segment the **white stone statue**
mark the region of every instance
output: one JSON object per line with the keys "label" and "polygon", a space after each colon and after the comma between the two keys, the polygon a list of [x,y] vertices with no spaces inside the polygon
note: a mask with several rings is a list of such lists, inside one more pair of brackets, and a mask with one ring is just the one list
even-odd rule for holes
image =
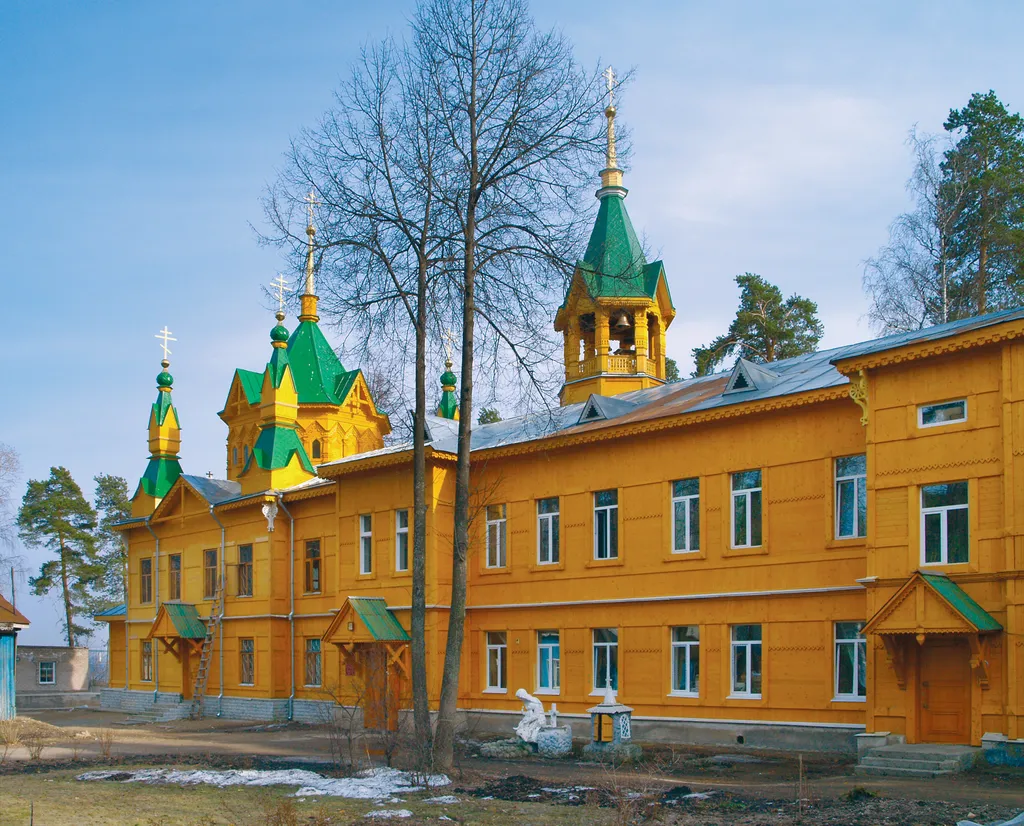
{"label": "white stone statue", "polygon": [[517,691],[515,696],[522,701],[524,705],[523,718],[515,728],[516,735],[525,742],[536,743],[539,731],[547,725],[542,702],[521,687]]}

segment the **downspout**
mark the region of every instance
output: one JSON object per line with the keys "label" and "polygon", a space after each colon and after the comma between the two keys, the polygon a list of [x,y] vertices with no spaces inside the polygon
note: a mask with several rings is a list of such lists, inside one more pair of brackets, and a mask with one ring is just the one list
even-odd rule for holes
{"label": "downspout", "polygon": [[[125,552],[124,579],[125,619],[124,625],[125,631],[125,650],[124,654],[125,664],[125,682],[124,689],[126,693],[129,688],[129,666],[130,662],[129,653],[129,638],[128,634],[129,626],[128,619],[129,583],[129,565],[128,567],[130,548],[126,532],[122,531],[120,535]],[[108,651],[108,661],[110,657],[110,653]]]}
{"label": "downspout", "polygon": [[[159,563],[160,539],[152,529],[150,524],[151,516],[147,516],[145,520],[146,528],[155,540],[154,561],[154,602],[155,608],[154,623],[158,614],[160,602],[159,581]],[[159,691],[159,646],[155,646],[153,653],[153,671],[154,683],[153,702],[157,703]],[[126,660],[127,656],[127,621],[126,623]]]}
{"label": "downspout", "polygon": [[220,528],[221,533],[220,548],[220,569],[221,581],[219,606],[220,616],[218,624],[219,688],[217,717],[221,717],[223,712],[224,680],[224,657],[223,634],[224,604],[224,597],[226,586],[225,543],[225,528],[222,522],[216,517],[213,504],[211,504],[209,510],[210,515]]}
{"label": "downspout", "polygon": [[295,665],[295,636],[294,632],[295,620],[295,595],[294,580],[295,552],[294,519],[290,512],[283,503],[283,496],[279,493],[277,497],[278,506],[288,516],[290,523],[290,540],[289,590],[290,608],[288,616],[289,624],[290,652],[290,691],[287,716],[288,721],[292,721],[294,717],[294,705],[296,690]]}

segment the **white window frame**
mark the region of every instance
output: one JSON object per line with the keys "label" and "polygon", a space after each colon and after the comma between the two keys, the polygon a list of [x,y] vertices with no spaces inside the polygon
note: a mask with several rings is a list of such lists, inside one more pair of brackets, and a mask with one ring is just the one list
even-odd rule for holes
{"label": "white window frame", "polygon": [[[410,559],[409,554],[409,509],[396,509],[395,514],[395,533],[396,537],[395,554],[395,570],[399,572],[405,572],[409,570],[409,563]],[[406,522],[403,527],[402,519],[403,514]],[[404,552],[404,563],[403,560],[403,550]]]}
{"label": "white window frame", "polygon": [[[485,661],[486,683],[485,693],[507,693],[507,631],[486,631],[485,638],[486,657]],[[497,669],[498,684],[491,684],[491,665],[492,653],[495,657]]]}
{"label": "white window frame", "polygon": [[[730,668],[731,686],[730,698],[751,699],[762,699],[764,687],[764,661],[763,638],[763,623],[741,623],[730,627]],[[741,648],[745,649],[746,671],[746,689],[742,691],[736,691],[736,651]],[[752,650],[755,645],[759,648],[761,667],[761,692],[756,693],[752,692],[753,663]],[[761,630],[761,640],[738,640],[734,638],[735,629],[746,626],[758,626]]]}
{"label": "white window frame", "polygon": [[[918,427],[922,429],[962,423],[968,421],[968,407],[966,398],[962,398],[945,401],[919,405],[917,409],[918,417]],[[926,411],[933,409],[958,404],[963,405],[963,416],[959,418],[929,423],[924,423],[924,418]]]}
{"label": "white window frame", "polygon": [[[866,458],[866,454],[852,454],[848,456],[836,457],[833,462],[834,482],[835,515],[834,536],[838,540],[865,538],[867,525],[865,516],[864,533],[859,533],[857,506],[860,498],[860,489],[864,490],[866,497],[866,464],[864,474],[857,474],[840,476],[838,466],[840,460],[862,455]],[[840,507],[842,499],[840,492],[840,485],[853,485],[853,500],[854,513],[853,518],[854,534],[841,534],[841,528]]]}
{"label": "white window frame", "polygon": [[[37,678],[39,685],[56,685],[56,661],[45,660],[38,663]],[[42,672],[44,666],[50,666],[50,680],[44,680]]]}
{"label": "white window frame", "polygon": [[[671,483],[672,487],[671,507],[672,541],[672,553],[682,554],[699,552],[700,548],[699,528],[700,488],[699,476],[676,480]],[[687,482],[696,480],[698,490],[697,494],[686,494],[677,497],[674,492],[676,482]],[[679,547],[678,537],[676,529],[677,522],[676,517],[676,510],[679,505],[683,506],[685,515],[683,537],[683,547]],[[691,524],[694,513],[696,511],[698,524],[697,547],[690,547]]]}
{"label": "white window frame", "polygon": [[[730,473],[731,500],[730,517],[730,547],[735,549],[761,547],[764,541],[764,513],[763,474],[761,469],[754,468],[747,470]],[[761,541],[756,545],[752,544],[752,529],[753,525],[752,506],[752,496],[755,492],[760,494]],[[736,519],[737,503],[741,498],[746,500],[745,514],[746,512],[745,536],[747,540],[745,544],[736,544]],[[756,471],[759,475],[759,485],[753,488],[735,489],[736,479],[739,475]]]}
{"label": "white window frame", "polygon": [[[834,700],[842,702],[866,702],[866,687],[863,695],[857,693],[857,676],[863,662],[866,670],[867,642],[863,634],[864,623],[860,621],[838,621],[833,623],[834,633]],[[853,664],[855,693],[851,694],[842,693],[839,686],[840,646],[853,646],[854,653]],[[859,626],[857,638],[846,637],[840,638],[838,634],[839,625],[855,624]]]}
{"label": "white window frame", "polygon": [[[558,497],[545,497],[537,500],[537,531],[538,553],[537,560],[539,565],[559,564],[560,558],[560,501]],[[541,503],[552,500],[556,503],[556,510],[552,512],[540,513]],[[543,540],[544,533],[542,526],[547,522],[547,548]]]}
{"label": "white window frame", "polygon": [[[556,695],[560,693],[560,632],[556,630],[537,631],[537,687],[535,693]],[[544,675],[544,659],[541,654],[543,650],[548,650],[547,669],[548,674]],[[542,637],[552,635],[557,639],[553,642],[543,642]],[[542,686],[543,676],[547,676],[548,686]]]}
{"label": "white window frame", "polygon": [[[507,504],[496,504],[486,506],[486,568],[505,568],[507,561]],[[500,512],[500,516],[491,515]]]}
{"label": "white window frame", "polygon": [[373,555],[372,514],[359,514],[359,529],[360,575],[373,574]]}
{"label": "white window frame", "polygon": [[[609,560],[618,558],[618,489],[606,489],[599,491],[595,491],[593,495],[594,511],[594,560]],[[615,493],[615,503],[610,505],[597,505],[598,496],[604,493]],[[606,524],[604,548],[601,548],[599,540],[600,532],[599,527],[603,517]],[[613,519],[616,528],[614,547],[612,547],[612,529]]]}
{"label": "white window frame", "polygon": [[[671,677],[670,696],[699,697],[700,626],[696,626],[678,626],[670,628],[671,655]],[[678,678],[676,653],[678,649],[685,649],[685,672],[687,685],[686,689],[677,689]],[[697,629],[697,640],[675,640],[675,634],[676,628],[687,628],[692,627]],[[698,670],[697,685],[689,685],[691,669],[690,665],[695,656],[698,663]]]}
{"label": "white window frame", "polygon": [[[592,658],[593,662],[592,677],[592,695],[603,695],[606,689],[606,685],[612,683],[612,656],[614,652],[615,670],[615,677],[612,691],[618,694],[620,679],[620,674],[618,658],[619,632],[618,628],[601,628],[592,630]],[[598,649],[606,649],[604,681],[605,685],[598,685]],[[599,642],[596,635],[601,631],[611,631],[615,636],[615,642]]]}
{"label": "white window frame", "polygon": [[[922,485],[919,493],[921,509],[920,528],[920,557],[922,565],[932,566],[937,565],[966,564],[970,558],[970,494],[968,485],[968,500],[965,504],[937,506],[925,508],[923,502],[925,489],[936,485]],[[948,513],[955,510],[967,510],[967,544],[968,558],[961,562],[949,562],[948,527]],[[926,517],[931,514],[937,514],[941,515],[940,532],[940,560],[927,562],[927,552]],[[962,483],[967,484],[966,480],[958,480],[954,482],[937,484],[947,484]]]}

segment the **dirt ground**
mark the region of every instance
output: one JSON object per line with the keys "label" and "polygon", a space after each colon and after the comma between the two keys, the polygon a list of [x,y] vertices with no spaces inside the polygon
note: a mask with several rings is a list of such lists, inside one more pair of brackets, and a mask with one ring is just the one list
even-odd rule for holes
{"label": "dirt ground", "polygon": [[[458,804],[425,803],[425,795],[407,795],[399,806],[413,813],[401,823],[532,824],[780,824],[954,824],[963,818],[983,823],[1005,819],[1024,809],[1024,770],[986,769],[939,780],[856,777],[852,759],[805,754],[803,784],[797,755],[746,750],[689,748],[677,750],[650,750],[643,766],[618,770],[574,761],[492,761],[464,752],[444,794],[456,795]],[[370,817],[381,808],[368,801],[329,799],[296,800],[290,787],[268,789],[158,786],[107,781],[83,783],[74,778],[87,768],[133,766],[228,768],[303,768],[331,775],[330,737],[323,727],[288,724],[253,725],[235,721],[210,720],[138,725],[125,715],[91,710],[33,713],[41,731],[53,735],[36,759],[23,745],[9,750],[0,768],[0,826],[28,824],[31,810],[36,824],[66,823],[207,826],[221,824],[280,826],[378,822]]]}

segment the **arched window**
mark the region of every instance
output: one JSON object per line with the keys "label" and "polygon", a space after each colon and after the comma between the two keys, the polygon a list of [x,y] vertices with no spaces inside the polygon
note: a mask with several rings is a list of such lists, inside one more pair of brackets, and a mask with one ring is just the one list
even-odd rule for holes
{"label": "arched window", "polygon": [[312,455],[312,459],[317,459],[321,458],[321,442],[318,440],[313,440],[311,447]]}
{"label": "arched window", "polygon": [[249,459],[250,451],[248,446],[246,445],[243,449],[244,462],[247,463]]}
{"label": "arched window", "polygon": [[238,466],[238,451],[237,447],[232,447],[232,464]]}

